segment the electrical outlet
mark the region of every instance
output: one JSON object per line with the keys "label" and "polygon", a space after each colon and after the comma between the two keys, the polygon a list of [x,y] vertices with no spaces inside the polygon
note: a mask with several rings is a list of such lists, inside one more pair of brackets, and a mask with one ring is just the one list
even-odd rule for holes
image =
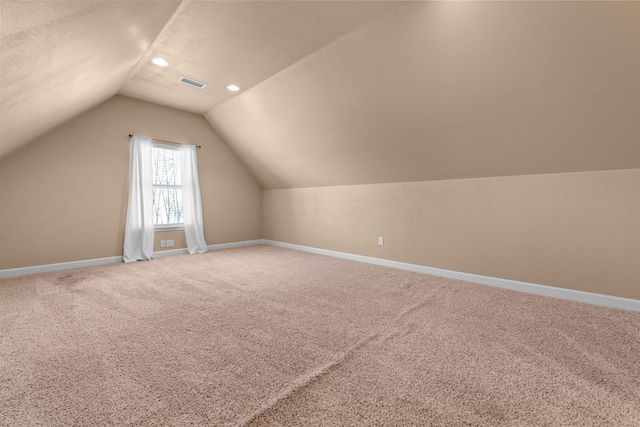
{"label": "electrical outlet", "polygon": [[166,247],[166,242],[165,240],[161,240],[161,247]]}
{"label": "electrical outlet", "polygon": [[384,237],[378,237],[378,245],[384,245]]}
{"label": "electrical outlet", "polygon": [[174,245],[174,239],[171,239],[166,241],[166,246],[169,247],[173,247]]}

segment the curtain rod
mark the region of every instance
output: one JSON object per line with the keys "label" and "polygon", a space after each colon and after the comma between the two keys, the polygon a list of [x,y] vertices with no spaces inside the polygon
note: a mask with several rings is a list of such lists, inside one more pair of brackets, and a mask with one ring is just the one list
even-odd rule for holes
{"label": "curtain rod", "polygon": [[[184,143],[169,141],[156,139],[152,139],[152,141],[161,142],[178,145],[184,145]],[[196,148],[201,148],[201,146],[200,145],[196,145]],[[135,135],[129,134],[129,137],[133,137]]]}

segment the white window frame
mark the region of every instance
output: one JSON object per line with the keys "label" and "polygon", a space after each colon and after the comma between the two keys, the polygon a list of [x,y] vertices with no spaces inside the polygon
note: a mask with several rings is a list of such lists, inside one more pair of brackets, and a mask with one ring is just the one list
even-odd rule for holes
{"label": "white window frame", "polygon": [[[177,223],[175,224],[154,224],[154,231],[163,231],[184,230],[184,223]],[[152,147],[160,149],[167,149],[179,151],[180,147],[168,144],[161,143],[152,141]],[[152,183],[152,187],[174,188],[178,188],[183,189],[183,185],[178,186],[170,185],[156,185]]]}

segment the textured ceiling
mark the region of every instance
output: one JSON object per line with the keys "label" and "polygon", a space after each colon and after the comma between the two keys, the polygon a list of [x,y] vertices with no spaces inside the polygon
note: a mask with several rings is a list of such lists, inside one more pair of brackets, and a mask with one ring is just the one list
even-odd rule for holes
{"label": "textured ceiling", "polygon": [[178,6],[179,2],[136,2],[46,1],[36,2],[3,0],[0,4],[1,37],[0,42],[0,158],[40,135],[76,116],[116,94]]}
{"label": "textured ceiling", "polygon": [[[640,167],[640,2],[363,2],[333,1],[290,2],[164,1],[1,1],[0,159],[48,131],[118,93],[204,115],[265,188],[278,188],[410,181]],[[202,91],[176,82],[183,75],[208,83]],[[149,63],[157,55],[171,63],[163,69]],[[243,88],[238,94],[225,90],[231,82]]]}
{"label": "textured ceiling", "polygon": [[214,108],[204,116],[228,144],[232,146],[265,188],[281,188],[398,182],[630,168],[640,167],[640,2],[409,2],[392,10],[242,94]]}
{"label": "textured ceiling", "polygon": [[[120,94],[188,111],[202,114],[236,95],[225,88],[228,84],[235,84],[246,90],[312,53],[348,32],[362,25],[391,4],[382,2],[288,2],[261,2],[198,1],[182,3],[172,19],[165,27],[135,72],[120,90]],[[209,84],[202,90],[177,83],[182,75]],[[153,57],[162,57],[170,63],[165,69],[151,64]]]}
{"label": "textured ceiling", "polygon": [[[347,2],[325,1],[296,2],[196,1],[23,1],[1,0],[0,84],[1,104],[0,158],[41,135],[118,93],[151,102],[201,114],[236,95],[225,88],[232,82],[246,90],[363,24],[392,4],[384,2]],[[201,90],[178,83],[178,78],[182,75],[206,82],[208,86]],[[149,61],[159,55],[171,64],[165,68],[156,67]]]}

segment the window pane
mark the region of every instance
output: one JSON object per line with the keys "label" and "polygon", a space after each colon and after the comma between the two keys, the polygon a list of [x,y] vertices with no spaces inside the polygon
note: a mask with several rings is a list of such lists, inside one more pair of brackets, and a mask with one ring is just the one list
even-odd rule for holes
{"label": "window pane", "polygon": [[153,174],[153,185],[181,185],[181,151],[173,149],[166,149],[155,147],[152,150]]}
{"label": "window pane", "polygon": [[175,188],[153,187],[154,224],[175,224],[184,222],[182,207],[182,188]]}

